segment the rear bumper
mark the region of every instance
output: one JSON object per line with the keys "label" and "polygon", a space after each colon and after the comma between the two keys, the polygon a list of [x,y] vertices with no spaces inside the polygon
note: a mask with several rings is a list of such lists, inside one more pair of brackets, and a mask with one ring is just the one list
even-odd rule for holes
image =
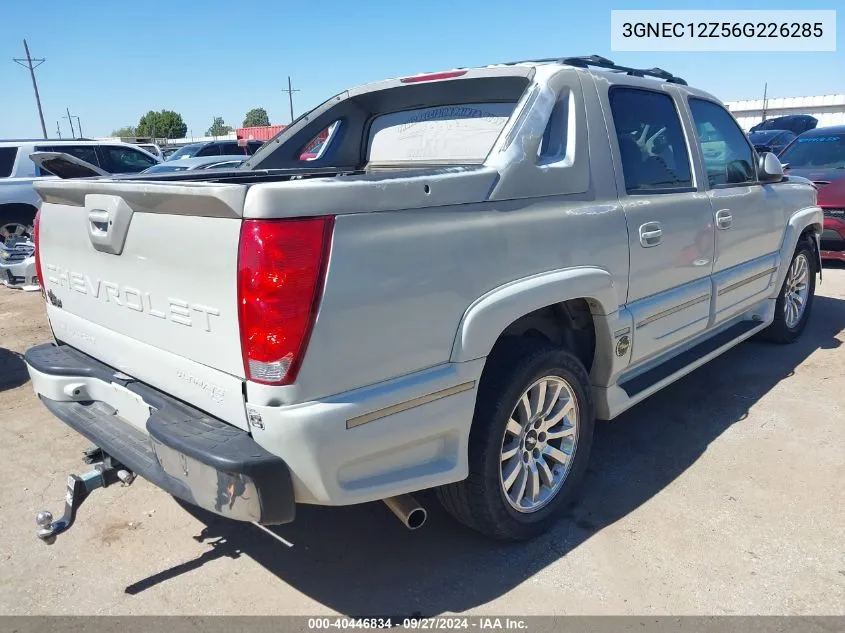
{"label": "rear bumper", "polygon": [[290,472],[285,462],[258,445],[247,432],[227,424],[142,383],[138,382],[66,345],[44,344],[27,350],[25,359],[36,394],[53,414],[134,472],[171,494],[187,502],[229,518],[266,524],[280,524],[292,521],[295,514],[294,492]]}

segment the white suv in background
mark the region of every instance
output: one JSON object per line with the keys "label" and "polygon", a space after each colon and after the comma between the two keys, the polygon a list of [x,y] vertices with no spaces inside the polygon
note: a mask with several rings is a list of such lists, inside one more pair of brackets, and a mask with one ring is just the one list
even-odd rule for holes
{"label": "white suv in background", "polygon": [[160,162],[160,158],[134,145],[118,142],[106,142],[74,139],[70,140],[20,140],[0,141],[0,245],[11,235],[30,234],[35,214],[41,200],[31,185],[35,179],[54,176],[36,165],[29,157],[33,152],[46,151],[66,153],[99,167],[109,173],[137,173]]}

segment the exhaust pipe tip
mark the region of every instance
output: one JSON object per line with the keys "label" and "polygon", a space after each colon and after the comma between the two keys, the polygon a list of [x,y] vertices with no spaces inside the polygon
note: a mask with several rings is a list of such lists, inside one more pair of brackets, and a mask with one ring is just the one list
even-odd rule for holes
{"label": "exhaust pipe tip", "polygon": [[413,530],[421,528],[425,523],[427,519],[427,511],[409,494],[387,498],[383,500],[386,505],[394,514],[408,529]]}
{"label": "exhaust pipe tip", "polygon": [[406,526],[411,530],[415,530],[421,528],[427,520],[427,513],[425,509],[421,507],[418,507],[409,514],[405,522]]}

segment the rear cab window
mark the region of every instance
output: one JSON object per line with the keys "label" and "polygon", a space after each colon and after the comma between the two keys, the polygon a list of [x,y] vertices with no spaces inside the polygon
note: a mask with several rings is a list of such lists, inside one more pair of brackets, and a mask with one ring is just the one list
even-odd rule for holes
{"label": "rear cab window", "polygon": [[506,127],[519,102],[531,84],[532,69],[504,67],[470,71],[451,71],[445,75],[462,77],[442,80],[441,73],[432,73],[432,80],[425,75],[385,81],[384,85],[344,98],[338,95],[308,113],[307,119],[295,121],[270,142],[264,143],[249,166],[254,169],[301,168],[304,164],[364,171],[376,169],[421,168],[448,165],[480,165],[485,161]]}
{"label": "rear cab window", "polygon": [[14,168],[18,151],[18,147],[0,147],[0,178],[7,178],[11,176]]}
{"label": "rear cab window", "polygon": [[467,103],[420,108],[387,114],[377,117],[371,125],[367,152],[369,165],[381,165],[420,163],[428,164],[435,163],[482,163],[490,152],[517,104],[513,103]]}

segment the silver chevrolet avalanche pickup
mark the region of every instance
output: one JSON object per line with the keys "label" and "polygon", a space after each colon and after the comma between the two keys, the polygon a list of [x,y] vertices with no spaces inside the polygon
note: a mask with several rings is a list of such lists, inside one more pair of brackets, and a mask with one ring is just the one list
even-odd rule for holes
{"label": "silver chevrolet avalanche pickup", "polygon": [[517,62],[419,75],[368,84],[334,96],[287,127],[238,169],[40,181],[35,186],[43,200],[36,226],[37,262],[54,342],[34,347],[25,354],[34,390],[51,413],[92,442],[87,474],[69,476],[64,516],[38,513],[36,532],[48,544],[72,525],[80,503],[96,488],[142,477],[184,501],[233,519],[268,525],[291,522],[298,504],[344,505],[383,500],[408,528],[420,527],[427,514],[409,493],[432,488],[455,519],[492,538],[527,539],[547,530],[573,498],[586,472],[596,419],[610,419],[755,334],[778,343],[792,343],[805,328],[813,303],[823,219],[811,182],[785,175],[775,155],[757,153],[721,102],[663,70],[630,68],[593,56]]}

